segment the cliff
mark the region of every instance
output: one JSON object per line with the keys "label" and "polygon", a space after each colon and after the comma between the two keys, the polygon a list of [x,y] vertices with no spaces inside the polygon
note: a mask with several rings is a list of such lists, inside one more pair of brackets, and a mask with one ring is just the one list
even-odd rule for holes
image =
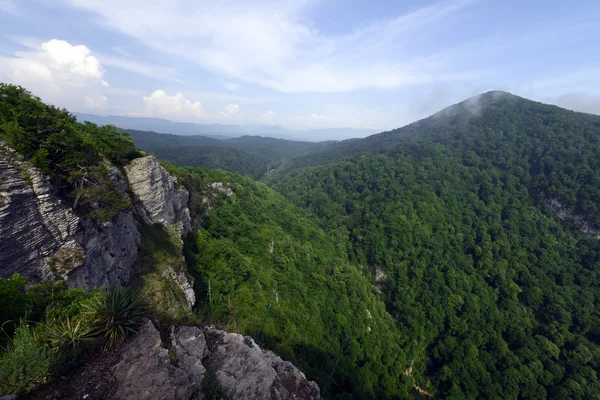
{"label": "cliff", "polygon": [[[0,142],[0,277],[6,277],[17,272],[34,282],[46,279],[65,279],[70,287],[89,289],[100,286],[127,282],[131,276],[132,268],[137,259],[141,237],[139,227],[140,223],[153,224],[158,223],[182,235],[190,232],[191,226],[187,201],[189,196],[186,190],[176,187],[177,181],[152,156],[134,160],[125,170],[126,176],[117,168],[111,167],[113,177],[118,183],[117,187],[129,196],[129,191],[133,192],[133,207],[120,213],[110,221],[100,221],[80,216],[56,194],[56,190],[49,181],[38,169],[19,159],[19,155],[4,144]],[[193,291],[183,271],[174,271],[168,274],[185,293],[191,306],[194,302]]]}
{"label": "cliff", "polygon": [[308,381],[300,370],[269,351],[263,350],[249,337],[223,331],[210,326],[203,328],[184,326],[164,326],[158,329],[148,320],[130,342],[116,347],[70,374],[25,398],[43,400],[56,398],[97,400],[109,398],[123,400],[161,399],[165,400],[212,399],[218,392],[230,399],[259,400],[318,399],[320,392],[315,382]]}

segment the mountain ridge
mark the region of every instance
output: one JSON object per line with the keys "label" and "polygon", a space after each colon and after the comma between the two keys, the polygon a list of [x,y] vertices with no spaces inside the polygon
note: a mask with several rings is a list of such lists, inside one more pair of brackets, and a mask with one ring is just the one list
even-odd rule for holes
{"label": "mountain ridge", "polygon": [[74,113],[78,120],[92,122],[99,125],[113,125],[123,129],[130,129],[144,131],[153,131],[159,133],[185,135],[201,135],[221,139],[237,137],[247,135],[258,135],[290,140],[316,142],[330,140],[338,140],[346,138],[366,135],[377,132],[377,129],[344,127],[300,130],[290,129],[277,125],[240,125],[213,123],[205,124],[186,122],[177,122],[159,118],[110,115],[104,116],[82,113]]}

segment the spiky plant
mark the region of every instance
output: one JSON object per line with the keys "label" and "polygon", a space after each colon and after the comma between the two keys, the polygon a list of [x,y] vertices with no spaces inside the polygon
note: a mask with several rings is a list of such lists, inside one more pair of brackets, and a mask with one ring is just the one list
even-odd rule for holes
{"label": "spiky plant", "polygon": [[93,297],[89,303],[84,305],[88,313],[91,313],[96,327],[94,333],[103,339],[105,349],[113,346],[116,342],[125,340],[128,334],[134,332],[141,323],[146,314],[147,308],[146,302],[143,296],[132,288],[119,285],[104,289],[99,296]]}
{"label": "spiky plant", "polygon": [[81,319],[70,318],[55,318],[47,320],[40,329],[42,338],[46,340],[52,347],[62,350],[71,350],[72,354],[76,354],[82,345],[92,343],[95,339],[95,335],[91,327],[88,322]]}

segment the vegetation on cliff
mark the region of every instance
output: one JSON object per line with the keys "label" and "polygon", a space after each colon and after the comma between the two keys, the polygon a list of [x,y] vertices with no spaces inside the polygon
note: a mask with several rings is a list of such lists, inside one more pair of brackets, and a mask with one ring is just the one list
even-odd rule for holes
{"label": "vegetation on cliff", "polygon": [[117,172],[111,164],[117,165],[139,156],[131,137],[111,126],[97,126],[91,123],[79,123],[68,111],[46,104],[22,87],[0,83],[0,140],[4,141],[24,158],[47,175],[59,190],[59,194],[69,201],[75,210],[85,215],[102,220],[109,220],[131,205],[129,198],[119,187]]}

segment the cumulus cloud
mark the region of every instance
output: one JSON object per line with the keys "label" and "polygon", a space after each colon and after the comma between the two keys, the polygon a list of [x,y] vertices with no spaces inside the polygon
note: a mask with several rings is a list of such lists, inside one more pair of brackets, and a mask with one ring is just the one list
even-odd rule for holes
{"label": "cumulus cloud", "polygon": [[235,118],[242,117],[244,113],[242,113],[239,105],[237,104],[229,104],[224,107],[223,111],[220,112],[220,116],[224,118]]}
{"label": "cumulus cloud", "polygon": [[177,120],[180,121],[194,121],[204,117],[202,109],[202,104],[198,101],[193,101],[186,99],[182,93],[177,93],[173,95],[169,95],[163,90],[156,90],[149,96],[142,97],[145,107],[144,115],[153,117]]}
{"label": "cumulus cloud", "polygon": [[141,0],[56,0],[93,13],[95,22],[129,36],[151,48],[186,58],[205,68],[241,81],[251,82],[285,92],[339,92],[371,88],[388,89],[439,81],[451,81],[477,77],[478,71],[449,72],[450,57],[430,51],[414,50],[425,39],[421,39],[424,26],[430,36],[450,26],[454,17],[477,0],[446,0],[413,11],[397,17],[373,22],[361,29],[338,35],[324,34],[308,24],[302,13],[311,0],[259,0],[239,2],[194,2],[182,0],[169,2]]}
{"label": "cumulus cloud", "polygon": [[269,110],[260,115],[261,120],[269,124],[275,123],[274,122],[276,118],[276,114],[273,111]]}
{"label": "cumulus cloud", "polygon": [[[81,103],[88,105],[93,104],[95,108],[104,104],[106,100],[100,101],[109,85],[103,78],[104,74],[104,68],[93,54],[90,49],[83,45],[74,45],[62,40],[53,39],[25,52],[18,52],[12,57],[0,57],[0,79],[24,86],[46,101],[62,106],[80,108]],[[87,98],[95,100],[89,102]]]}

